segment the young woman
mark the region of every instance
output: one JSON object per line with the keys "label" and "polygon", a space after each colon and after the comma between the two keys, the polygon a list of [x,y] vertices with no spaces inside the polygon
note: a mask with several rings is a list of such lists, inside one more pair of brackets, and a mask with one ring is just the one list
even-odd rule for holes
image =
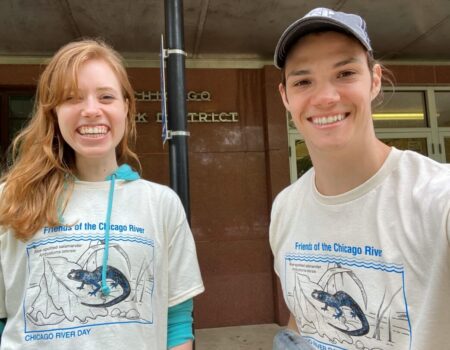
{"label": "young woman", "polygon": [[424,349],[445,348],[450,341],[450,305],[447,301],[450,291],[450,168],[413,152],[390,148],[376,138],[371,115],[371,104],[380,93],[382,69],[374,59],[364,20],[356,15],[320,8],[314,10],[288,27],[279,40],[275,53],[275,64],[282,70],[283,80],[279,87],[282,99],[298,130],[304,138],[313,163],[312,169],[277,196],[273,205],[270,232],[270,242],[275,258],[275,269],[280,278],[286,303],[291,313],[289,328],[304,337],[299,338],[289,331],[277,337],[275,343],[280,349],[294,347],[297,341],[299,348],[328,349]]}
{"label": "young woman", "polygon": [[0,191],[0,317],[7,320],[1,340],[1,349],[167,349],[192,349],[192,298],[204,290],[199,270],[193,238],[181,204],[176,194],[167,187],[143,180],[126,162],[130,161],[139,167],[139,162],[129,145],[135,135],[135,103],[134,94],[119,54],[103,43],[92,39],[67,44],[57,52],[43,72],[38,85],[34,115],[29,124],[14,141],[14,162],[2,179]]}

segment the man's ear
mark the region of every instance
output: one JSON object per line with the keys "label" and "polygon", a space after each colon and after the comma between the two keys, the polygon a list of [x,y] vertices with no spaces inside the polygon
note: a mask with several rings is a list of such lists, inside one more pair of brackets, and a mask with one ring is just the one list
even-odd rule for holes
{"label": "man's ear", "polygon": [[279,85],[279,91],[284,105],[287,110],[290,110],[289,103],[286,92],[286,87],[281,82]]}
{"label": "man's ear", "polygon": [[381,88],[382,70],[380,65],[379,64],[375,64],[372,70],[372,78],[371,95],[371,99],[372,101],[377,97],[380,92]]}

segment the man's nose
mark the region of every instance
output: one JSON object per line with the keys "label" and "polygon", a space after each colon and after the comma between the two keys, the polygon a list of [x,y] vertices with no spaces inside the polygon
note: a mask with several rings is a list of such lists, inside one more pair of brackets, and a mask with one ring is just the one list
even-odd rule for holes
{"label": "man's nose", "polygon": [[315,91],[313,99],[313,104],[318,107],[327,107],[331,106],[336,103],[340,100],[340,95],[335,85],[331,82],[323,82],[317,85],[316,91]]}

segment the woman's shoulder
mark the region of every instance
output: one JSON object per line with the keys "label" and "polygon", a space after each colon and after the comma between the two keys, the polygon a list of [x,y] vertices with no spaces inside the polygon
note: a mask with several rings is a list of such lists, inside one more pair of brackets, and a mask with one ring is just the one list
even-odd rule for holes
{"label": "woman's shoulder", "polygon": [[158,183],[144,179],[140,179],[128,184],[133,186],[137,191],[142,191],[145,193],[151,194],[153,196],[157,196],[162,199],[164,198],[169,200],[172,199],[178,199],[178,196],[173,189],[166,185]]}

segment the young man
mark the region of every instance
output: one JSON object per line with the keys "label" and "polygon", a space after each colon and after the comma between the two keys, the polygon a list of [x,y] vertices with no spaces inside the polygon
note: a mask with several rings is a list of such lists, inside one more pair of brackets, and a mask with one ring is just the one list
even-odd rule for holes
{"label": "young man", "polygon": [[450,342],[450,168],[413,152],[388,147],[376,138],[371,115],[371,104],[381,91],[382,68],[374,59],[364,20],[356,15],[317,8],[289,26],[280,38],[275,51],[275,65],[282,70],[282,82],[279,87],[281,97],[299,132],[303,136],[312,160],[313,168],[278,195],[273,205],[270,232],[270,241],[275,259],[275,269],[280,278],[286,303],[291,313],[289,328],[298,333],[315,349],[444,349]]}

